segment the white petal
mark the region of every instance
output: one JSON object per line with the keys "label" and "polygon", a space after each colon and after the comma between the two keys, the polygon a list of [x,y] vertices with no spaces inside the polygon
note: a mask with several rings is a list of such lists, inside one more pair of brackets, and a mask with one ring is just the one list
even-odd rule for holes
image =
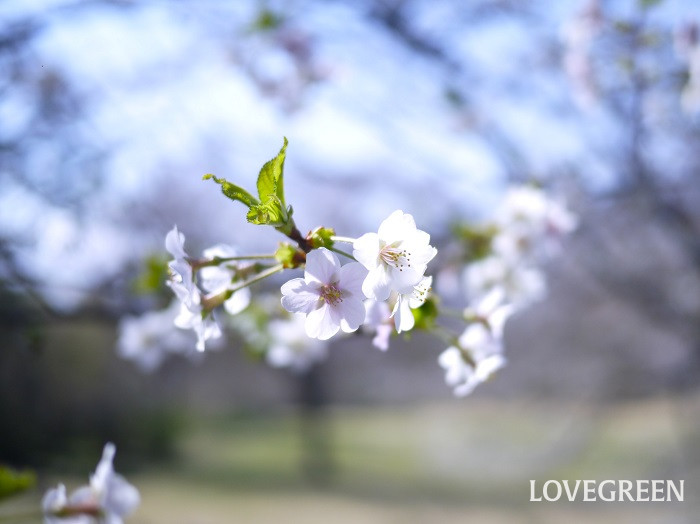
{"label": "white petal", "polygon": [[249,305],[251,298],[251,293],[249,288],[244,288],[232,294],[232,295],[229,299],[224,302],[224,307],[227,312],[232,315],[236,315],[245,309]]}
{"label": "white petal", "polygon": [[474,309],[475,309],[478,315],[487,316],[491,314],[502,303],[505,298],[505,289],[501,286],[496,286],[482,298]]}
{"label": "white petal", "polygon": [[214,259],[215,257],[226,258],[238,256],[236,250],[231,246],[226,244],[220,243],[208,248],[203,251],[203,257],[206,259]]}
{"label": "white petal", "polygon": [[174,226],[173,229],[168,232],[165,239],[165,246],[168,252],[176,259],[183,259],[187,257],[184,247],[185,238],[183,234],[177,230],[177,226]]}
{"label": "white petal", "polygon": [[201,311],[193,311],[192,309],[188,308],[186,304],[182,303],[180,307],[179,313],[176,317],[173,322],[176,327],[183,329],[191,329],[196,323],[198,318],[201,314]]}
{"label": "white petal", "polygon": [[339,276],[339,286],[341,290],[346,291],[355,296],[362,297],[362,284],[368,273],[367,269],[362,264],[355,262],[347,264],[340,269]]}
{"label": "white petal", "polygon": [[95,473],[91,476],[90,483],[91,487],[96,491],[100,493],[104,491],[113,473],[113,466],[112,464],[116,449],[113,443],[107,443],[104,447],[101,459],[96,468]]}
{"label": "white petal", "polygon": [[402,294],[397,301],[393,312],[394,320],[397,332],[408,331],[414,327],[415,321],[409,305],[409,300]]}
{"label": "white petal", "polygon": [[119,474],[114,474],[110,481],[106,495],[103,502],[104,508],[108,513],[112,513],[121,517],[127,515],[137,508],[140,502],[140,496],[138,490]]}
{"label": "white petal", "polygon": [[427,266],[413,266],[411,267],[398,268],[392,267],[389,269],[389,273],[391,281],[391,288],[402,294],[409,294],[413,292],[414,287],[420,283],[424,275]]}
{"label": "white petal", "polygon": [[370,270],[376,267],[381,263],[379,256],[381,245],[379,237],[376,233],[367,233],[358,238],[353,245],[353,255],[356,260],[368,269]]}
{"label": "white petal", "polygon": [[378,230],[379,238],[387,243],[392,243],[397,241],[401,241],[409,237],[415,232],[416,228],[415,222],[411,214],[405,214],[400,210],[396,210],[386,219],[382,222]]}
{"label": "white petal", "polygon": [[218,294],[227,290],[231,286],[233,274],[230,270],[220,267],[209,266],[201,269],[199,273],[201,286],[207,293]]}
{"label": "white petal", "polygon": [[437,254],[437,249],[429,245],[421,245],[419,246],[408,246],[404,248],[409,251],[411,255],[411,263],[414,265],[427,265]]}
{"label": "white petal", "polygon": [[490,378],[493,373],[494,373],[506,365],[506,360],[504,356],[500,354],[495,354],[479,362],[475,371],[475,375],[479,382],[484,382]]}
{"label": "white petal", "polygon": [[349,297],[344,299],[333,308],[337,313],[340,318],[340,326],[343,331],[348,333],[353,332],[358,329],[365,319],[365,309],[362,300],[358,298]]}
{"label": "white petal", "polygon": [[514,311],[514,307],[510,304],[506,304],[493,311],[488,317],[488,321],[493,337],[500,338],[503,336],[504,324]]}
{"label": "white petal", "polygon": [[198,338],[196,349],[202,353],[205,349],[205,342],[210,339],[217,339],[221,337],[222,333],[217,323],[210,314],[208,317],[203,319],[199,316],[199,320],[194,323],[193,328]]}
{"label": "white petal", "polygon": [[341,265],[336,255],[324,247],[310,251],[306,256],[305,277],[306,283],[311,283],[316,282],[324,285],[329,284],[337,279],[337,275],[341,267]]}
{"label": "white petal", "polygon": [[290,312],[294,312],[309,313],[318,307],[320,298],[318,283],[308,284],[303,278],[296,278],[285,283],[281,288],[283,296],[281,300],[283,307]]}
{"label": "white petal", "polygon": [[49,489],[42,499],[42,507],[44,512],[49,513],[58,511],[66,505],[67,501],[66,490],[64,484],[58,484],[56,488]]}
{"label": "white petal", "polygon": [[363,324],[377,330],[380,325],[390,322],[390,313],[389,308],[386,302],[373,300],[374,299],[367,299],[364,303],[366,314]]}
{"label": "white petal", "polygon": [[382,351],[387,351],[389,347],[389,342],[392,331],[393,333],[393,328],[390,324],[385,324],[377,327],[376,334],[372,341],[373,345]]}
{"label": "white petal", "polygon": [[431,276],[425,276],[415,287],[413,292],[408,297],[408,302],[411,309],[416,309],[422,306],[425,302],[427,298],[432,285],[433,277]]}
{"label": "white petal", "polygon": [[362,285],[362,290],[365,296],[382,302],[388,298],[391,290],[389,273],[386,267],[381,265],[369,271],[369,272]]}
{"label": "white petal", "polygon": [[327,340],[338,332],[339,328],[339,324],[335,323],[328,305],[324,304],[322,307],[310,312],[307,316],[305,326],[307,335],[312,338],[317,338],[321,340]]}
{"label": "white petal", "polygon": [[466,382],[455,387],[453,391],[455,396],[464,397],[470,394],[475,388],[478,384],[478,381],[474,380],[473,378],[469,378]]}

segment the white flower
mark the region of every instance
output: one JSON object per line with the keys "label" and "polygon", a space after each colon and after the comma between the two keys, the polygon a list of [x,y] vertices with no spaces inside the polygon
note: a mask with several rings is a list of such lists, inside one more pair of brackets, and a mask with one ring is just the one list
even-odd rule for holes
{"label": "white flower", "polygon": [[120,475],[114,472],[113,465],[113,459],[115,452],[115,446],[109,442],[104,448],[102,457],[94,473],[90,479],[90,484],[77,489],[68,499],[66,495],[65,487],[61,484],[47,492],[43,498],[42,503],[45,519],[45,524],[88,524],[98,520],[106,524],[123,524],[123,518],[134,510],[140,502],[140,496],[138,490]]}
{"label": "white flower", "polygon": [[199,303],[200,298],[197,298],[197,303],[187,307],[186,303],[181,303],[180,312],[174,320],[174,325],[181,329],[190,329],[194,330],[197,337],[196,349],[202,353],[205,349],[205,344],[207,340],[220,338],[222,333],[216,321],[213,317],[213,312],[205,313],[202,309]]}
{"label": "white flower", "polygon": [[119,338],[117,344],[117,350],[121,357],[135,361],[140,368],[147,372],[155,370],[161,363],[167,354],[182,352],[191,341],[179,330],[173,329],[173,324],[180,306],[178,301],[174,301],[166,310],[149,312],[138,317],[128,316],[121,319],[119,326]]}
{"label": "white flower", "polygon": [[362,290],[367,297],[380,301],[388,298],[392,290],[401,291],[416,285],[421,281],[429,261],[433,259],[437,252],[435,248],[429,245],[430,235],[417,229],[413,217],[409,214],[404,214],[402,210],[397,210],[381,223],[377,233],[368,233],[363,235],[354,242],[353,256],[370,271],[362,284]]}
{"label": "white flower", "polygon": [[205,350],[205,342],[210,339],[215,339],[221,337],[221,331],[213,317],[212,313],[204,310],[201,305],[202,299],[201,293],[194,281],[194,276],[187,254],[184,249],[185,236],[175,227],[166,235],[165,246],[175,259],[169,262],[170,278],[167,283],[181,303],[180,311],[173,321],[175,326],[182,329],[193,329],[197,337],[196,349],[201,352]]}
{"label": "white flower", "polygon": [[414,327],[415,321],[411,309],[416,309],[420,307],[424,304],[431,289],[433,276],[423,277],[418,284],[399,294],[392,313],[394,318],[397,332],[408,331]]}
{"label": "white flower", "polygon": [[287,367],[298,372],[302,372],[308,369],[315,363],[324,359],[327,353],[327,344],[319,340],[310,338],[306,335],[304,314],[293,314],[290,318],[273,320],[267,325],[272,341],[266,355],[267,362],[274,367]]}
{"label": "white flower", "polygon": [[289,281],[282,286],[282,305],[289,312],[306,314],[305,330],[309,337],[325,340],[333,336],[341,329],[345,332],[354,332],[362,323],[365,316],[361,286],[367,272],[361,264],[351,262],[342,267],[336,255],[325,248],[319,248],[307,254],[304,278],[297,278]]}
{"label": "white flower", "polygon": [[482,323],[488,328],[493,336],[497,338],[502,337],[505,323],[515,309],[513,305],[505,301],[506,297],[505,290],[501,287],[496,287],[487,294],[473,307],[468,307],[465,311],[465,316]]}
{"label": "white flower", "polygon": [[394,331],[394,322],[388,304],[383,301],[378,301],[371,299],[364,301],[365,309],[365,319],[363,325],[375,333],[372,343],[374,346],[383,351],[388,350],[391,333]]}
{"label": "white flower", "polygon": [[199,292],[194,282],[194,275],[186,253],[184,249],[185,236],[174,226],[172,230],[166,235],[165,244],[166,248],[174,258],[168,264],[170,272],[170,278],[166,283],[171,289],[180,301],[188,306],[199,303]]}
{"label": "white flower", "polygon": [[521,261],[525,257],[532,257],[542,255],[549,256],[555,253],[561,238],[575,229],[577,225],[577,219],[563,204],[548,197],[543,190],[528,186],[510,188],[497,212],[497,223],[500,230],[493,240],[493,248],[496,253],[512,261]]}
{"label": "white flower", "polygon": [[[202,268],[199,273],[201,280],[201,287],[211,295],[217,295],[234,287],[234,280],[237,275],[230,262],[215,266],[207,266]],[[249,305],[251,298],[251,294],[250,289],[246,287],[235,292],[224,303],[224,308],[230,315],[235,315],[241,312]],[[225,244],[219,244],[205,250],[202,255],[207,259],[236,257],[236,253],[235,249]]]}
{"label": "white flower", "polygon": [[465,396],[472,392],[476,386],[488,380],[492,374],[504,366],[507,361],[502,353],[502,341],[499,337],[495,337],[487,327],[480,323],[474,323],[468,327],[459,339],[459,347],[452,346],[443,351],[438,358],[439,365],[446,370],[445,380],[448,385],[454,388],[454,394],[458,396]]}
{"label": "white flower", "polygon": [[495,288],[501,288],[505,295],[504,300],[512,303],[515,308],[521,308],[543,298],[546,292],[546,281],[541,271],[537,269],[523,266],[499,256],[490,256],[467,265],[465,269],[465,284],[468,297],[474,302],[482,299]]}

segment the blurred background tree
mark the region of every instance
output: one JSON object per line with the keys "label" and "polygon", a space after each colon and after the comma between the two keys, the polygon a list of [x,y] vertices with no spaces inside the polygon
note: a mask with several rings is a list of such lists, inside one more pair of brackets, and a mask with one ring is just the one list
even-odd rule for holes
{"label": "blurred background tree", "polygon": [[[511,366],[481,393],[484,398],[585,399],[595,405],[629,398],[696,393],[700,366],[700,232],[697,141],[700,82],[699,7],[689,0],[580,2],[408,0],[258,2],[154,3],[95,0],[0,5],[0,325],[3,350],[0,359],[0,460],[19,465],[56,465],[59,456],[84,455],[89,468],[106,439],[115,440],[128,456],[167,454],[184,413],[252,412],[294,404],[293,382],[243,359],[236,340],[195,367],[181,359],[168,362],[152,376],[143,376],[114,356],[115,329],[120,316],[164,305],[165,295],[133,292],[147,256],[161,252],[164,233],[177,222],[194,250],[221,240],[253,251],[278,239],[243,222],[243,212],[199,180],[208,171],[249,185],[283,134],[291,138],[287,180],[301,227],[325,224],[349,235],[361,233],[398,206],[416,215],[446,254],[449,224],[484,217],[508,183],[535,182],[566,195],[580,215],[581,227],[551,271],[550,298],[513,320],[506,335]],[[354,347],[355,340],[337,342],[319,380],[338,404],[399,404],[448,398],[431,347],[419,336],[382,356]],[[698,415],[695,401],[677,404],[681,418]],[[689,450],[698,444],[697,427],[683,436]],[[449,266],[448,254],[437,265]]]}

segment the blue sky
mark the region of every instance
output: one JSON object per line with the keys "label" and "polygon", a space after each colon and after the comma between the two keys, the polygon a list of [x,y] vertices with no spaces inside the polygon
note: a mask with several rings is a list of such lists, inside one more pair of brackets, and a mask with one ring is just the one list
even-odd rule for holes
{"label": "blue sky", "polygon": [[[37,275],[48,275],[63,288],[56,300],[69,301],[65,289],[78,290],[92,280],[117,270],[123,261],[159,248],[163,238],[152,231],[135,232],[124,218],[126,206],[148,206],[168,189],[160,219],[176,223],[189,236],[205,242],[226,241],[254,251],[277,241],[277,236],[243,222],[243,208],[224,199],[201,175],[210,172],[252,188],[260,165],[277,152],[285,135],[290,139],[286,174],[289,201],[294,205],[301,228],[335,224],[343,234],[356,235],[373,228],[397,207],[412,213],[427,230],[441,231],[453,215],[476,217],[486,214],[507,182],[501,158],[468,121],[476,117],[482,126],[497,125],[521,150],[529,173],[542,175],[570,162],[591,172],[590,180],[603,184],[616,174],[589,152],[589,131],[606,130],[606,115],[594,112],[582,116],[575,107],[560,71],[543,68],[542,36],[556,42],[561,26],[583,2],[534,2],[536,15],[532,24],[500,15],[468,25],[453,1],[415,1],[411,10],[415,29],[443,44],[451,57],[469,66],[460,73],[414,52],[366,16],[366,11],[352,3],[302,1],[286,3],[292,29],[312,42],[311,66],[324,79],[299,91],[293,112],[280,99],[263,95],[248,71],[296,89],[294,62],[263,35],[249,33],[259,2],[144,2],[128,9],[94,6],[67,15],[58,8],[73,2],[45,1],[0,3],[0,21],[17,20],[29,13],[42,13],[46,26],[31,46],[41,65],[59,70],[80,89],[88,109],[83,128],[91,140],[111,150],[105,183],[89,200],[90,220],[78,221],[66,210],[51,208],[11,183],[3,184],[0,199],[0,227],[32,238],[32,248],[25,250],[26,265]],[[696,2],[667,1],[657,16],[672,25],[699,15]],[[3,132],[22,124],[26,101],[19,98],[0,101]],[[446,102],[445,85],[457,85],[469,93],[471,108],[459,113]],[[616,9],[624,10],[631,2],[618,2]]]}

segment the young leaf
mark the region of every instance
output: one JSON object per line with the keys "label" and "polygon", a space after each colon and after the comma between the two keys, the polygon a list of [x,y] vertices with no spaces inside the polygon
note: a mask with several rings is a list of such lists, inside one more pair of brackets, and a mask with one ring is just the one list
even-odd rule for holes
{"label": "young leaf", "polygon": [[260,202],[243,188],[229,182],[223,178],[219,178],[210,173],[203,176],[203,180],[213,179],[216,183],[221,185],[222,193],[232,200],[241,202],[249,208],[259,204]]}
{"label": "young leaf", "polygon": [[288,142],[285,136],[283,145],[277,156],[263,165],[257,180],[257,185],[260,201],[263,202],[267,201],[269,197],[274,195],[279,199],[282,209],[286,207],[284,195],[283,176],[284,164]]}
{"label": "young leaf", "polygon": [[276,195],[272,195],[262,203],[251,206],[247,215],[248,222],[258,225],[270,225],[276,227],[280,226],[286,223],[288,219],[286,211],[280,204],[279,200]]}

